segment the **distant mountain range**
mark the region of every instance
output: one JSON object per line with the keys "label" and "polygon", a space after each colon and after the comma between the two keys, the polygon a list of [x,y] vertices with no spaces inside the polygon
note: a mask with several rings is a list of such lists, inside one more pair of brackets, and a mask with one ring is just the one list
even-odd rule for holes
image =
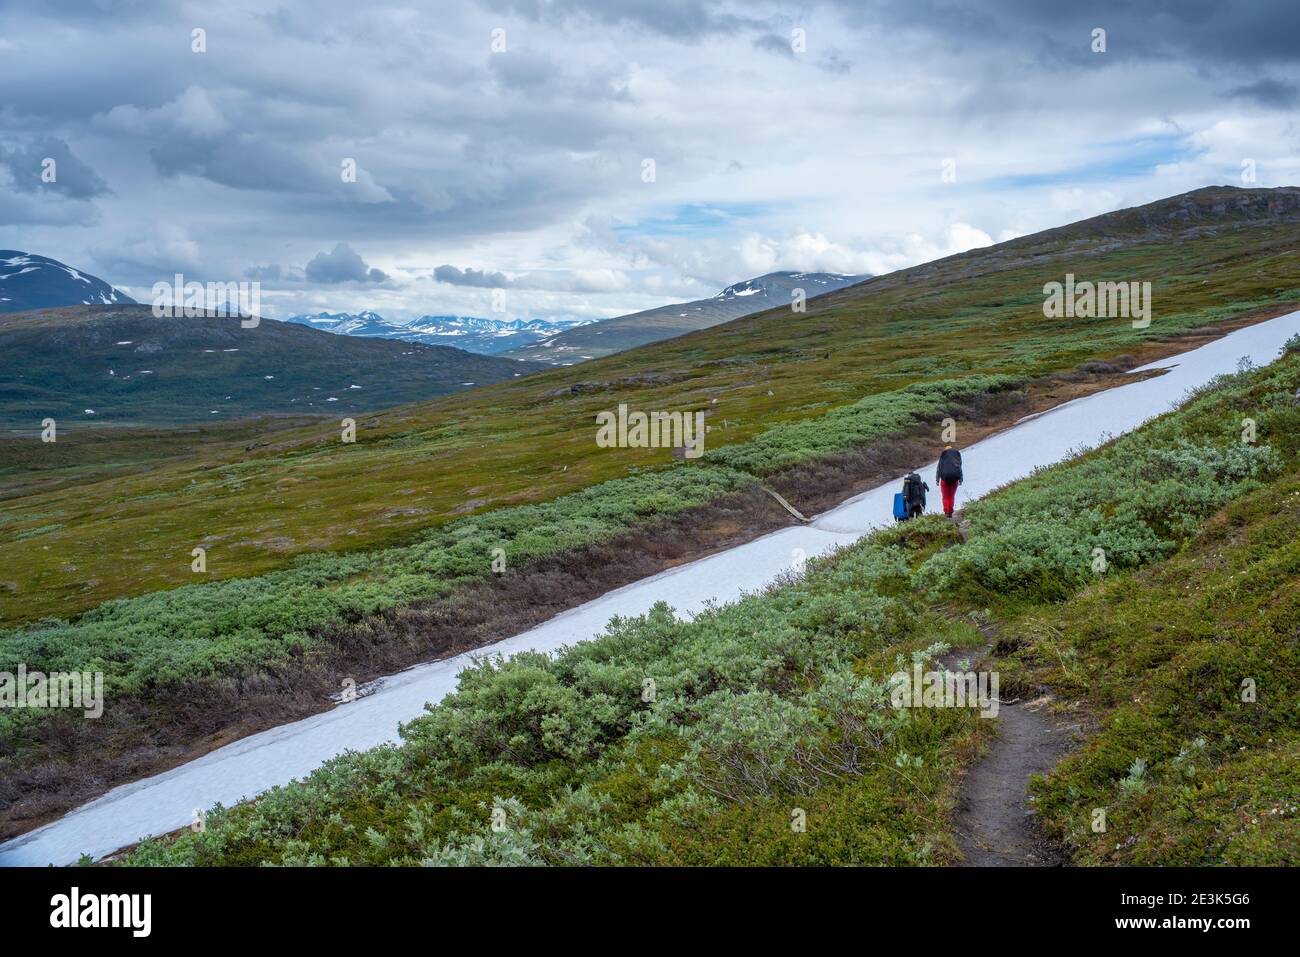
{"label": "distant mountain range", "polygon": [[135,300],[98,278],[46,257],[14,250],[0,250],[0,314],[80,304],[133,304]]}
{"label": "distant mountain range", "polygon": [[[736,283],[710,298],[670,305],[604,320],[513,320],[427,314],[407,323],[393,322],[374,312],[306,314],[283,320],[283,324],[303,326],[349,338],[396,340],[428,346],[445,346],[471,353],[558,365],[569,365],[715,325],[791,302],[796,288],[810,298],[866,280],[869,275],[787,272],[776,272]],[[104,281],[50,258],[11,250],[0,250],[0,314],[79,305],[130,305],[136,301]]]}
{"label": "distant mountain range", "polygon": [[863,281],[871,276],[824,273],[775,272],[731,285],[715,296],[598,321],[498,320],[472,317],[424,316],[405,324],[391,322],[371,310],[355,314],[326,312],[291,317],[285,321],[348,336],[389,338],[435,345],[452,345],[468,351],[556,365],[568,365],[690,332],[791,302],[794,289],[803,289],[807,299]]}
{"label": "distant mountain range", "polygon": [[569,365],[706,328],[792,302],[794,290],[802,289],[808,299],[869,279],[870,275],[850,275],[816,272],[810,273],[783,271],[768,274],[731,285],[712,298],[670,305],[601,321],[556,333],[527,346],[509,351],[505,355],[557,365]]}
{"label": "distant mountain range", "polygon": [[236,317],[155,318],[149,305],[83,305],[0,316],[0,426],[36,428],[48,416],[62,425],[95,422],[159,424],[225,420],[258,415],[291,413],[342,416],[418,401],[524,375],[542,366],[500,357],[481,355],[446,346],[329,334],[293,324],[263,320],[256,328],[244,328]]}
{"label": "distant mountain range", "polygon": [[283,321],[348,336],[386,338],[433,345],[446,345],[485,355],[493,355],[524,347],[541,339],[587,323],[592,320],[506,320],[472,317],[426,315],[408,323],[391,322],[371,310],[355,314],[322,312],[315,314],[295,316]]}

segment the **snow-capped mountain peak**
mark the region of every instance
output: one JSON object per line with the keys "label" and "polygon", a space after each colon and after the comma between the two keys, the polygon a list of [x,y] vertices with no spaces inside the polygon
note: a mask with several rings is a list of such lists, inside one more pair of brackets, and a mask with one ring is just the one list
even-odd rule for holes
{"label": "snow-capped mountain peak", "polygon": [[837,288],[850,283],[860,281],[868,277],[824,272],[786,272],[771,273],[728,286],[712,298],[721,301],[731,301],[748,297],[777,298],[787,301],[793,288],[803,288],[809,297],[828,291],[825,287]]}
{"label": "snow-capped mountain peak", "polygon": [[54,259],[14,250],[0,250],[0,313],[17,312],[36,309],[95,304],[134,304],[133,299],[97,277],[87,274]]}
{"label": "snow-capped mountain peak", "polygon": [[309,326],[342,335],[389,338],[435,345],[447,345],[482,354],[494,354],[531,344],[541,338],[587,322],[564,320],[559,321],[512,319],[496,319],[466,316],[424,315],[405,323],[393,322],[372,311],[364,311],[356,314],[323,312],[292,317],[284,321]]}

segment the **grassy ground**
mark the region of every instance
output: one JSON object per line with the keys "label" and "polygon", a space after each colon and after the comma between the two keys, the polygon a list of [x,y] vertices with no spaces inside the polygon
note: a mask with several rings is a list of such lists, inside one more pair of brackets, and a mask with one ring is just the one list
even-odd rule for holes
{"label": "grassy ground", "polygon": [[[201,679],[240,680],[283,666],[289,658],[312,646],[324,629],[386,609],[450,595],[457,587],[490,577],[495,550],[510,569],[599,543],[755,485],[761,475],[808,460],[825,458],[887,436],[952,407],[955,401],[1015,386],[1017,380],[969,377],[874,396],[809,421],[778,427],[750,442],[723,448],[714,461],[630,475],[541,504],[499,509],[439,526],[412,545],[375,551],[303,556],[289,568],[258,576],[184,587],[104,604],[71,623],[53,621],[0,633],[0,670],[14,670],[20,662],[42,671],[103,670],[107,695],[118,701]],[[0,741],[9,727],[22,719],[0,715]]]}
{"label": "grassy ground", "polygon": [[[189,552],[200,543],[209,547],[207,580],[241,578],[286,568],[299,556],[409,544],[421,532],[471,513],[541,502],[649,467],[675,469],[685,465],[664,449],[597,449],[593,416],[622,402],[643,410],[707,410],[711,427],[704,462],[765,432],[916,383],[983,374],[1029,377],[1124,352],[1158,337],[1300,298],[1300,214],[1293,194],[1276,191],[1213,190],[1027,238],[883,277],[812,301],[806,314],[768,313],[585,364],[477,390],[472,394],[359,418],[357,443],[344,446],[333,423],[286,429],[269,422],[259,437],[243,424],[177,439],[157,435],[161,455],[152,459],[141,436],[121,432],[79,446],[88,456],[78,462],[52,451],[49,471],[30,449],[5,458],[0,474],[0,547],[0,624],[73,616],[104,601],[192,583]],[[1135,331],[1127,320],[1044,319],[1042,286],[1069,273],[1095,280],[1151,281],[1155,306],[1151,328]],[[0,449],[24,442],[45,450],[34,435],[0,440]],[[1194,216],[1175,218],[1190,202]],[[54,487],[33,487],[49,475]]]}
{"label": "grassy ground", "polygon": [[[1295,863],[1296,697],[1296,501],[1300,494],[1300,342],[1288,357],[1266,369],[1221,378],[1179,410],[1109,444],[972,504],[967,539],[937,516],[882,531],[766,593],[679,623],[662,607],[556,656],[527,655],[466,671],[459,690],[403,729],[404,744],[339,757],[303,781],[208,816],[205,831],[141,845],[127,860],[131,864],[370,863],[700,863],[935,864],[957,859],[949,819],[959,781],[989,726],[967,709],[895,709],[890,703],[886,677],[901,666],[984,640],[969,621],[936,615],[937,606],[1000,622],[1004,691],[1044,680],[1097,716],[1102,732],[1039,788],[1045,814],[1086,863]],[[1109,808],[1109,830],[1095,838],[1080,826],[1097,806]],[[1241,678],[1255,678],[1257,702],[1239,701]],[[1241,417],[1257,421],[1257,442],[1242,441]]]}
{"label": "grassy ground", "polygon": [[[1053,832],[1069,843],[1079,863],[1138,865],[1292,865],[1300,863],[1300,546],[1300,474],[1293,472],[1222,510],[1180,555],[1136,575],[1095,587],[1067,605],[1023,618],[1012,632],[1017,661],[1069,703],[1097,716],[1101,728],[1082,750],[1066,759],[1037,789],[1038,802]],[[1105,830],[1094,830],[1094,813],[1105,813]]]}

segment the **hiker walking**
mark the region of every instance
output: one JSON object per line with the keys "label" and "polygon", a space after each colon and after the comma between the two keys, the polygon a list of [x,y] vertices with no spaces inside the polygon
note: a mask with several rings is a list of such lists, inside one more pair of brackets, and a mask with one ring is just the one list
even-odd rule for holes
{"label": "hiker walking", "polygon": [[902,491],[895,494],[894,499],[894,518],[899,521],[905,521],[919,516],[924,513],[926,506],[926,494],[929,490],[928,484],[924,483],[919,474],[913,472],[904,477]]}
{"label": "hiker walking", "polygon": [[949,518],[953,516],[957,488],[963,481],[962,461],[960,452],[952,445],[947,445],[939,458],[936,473],[936,479],[941,489],[944,514]]}

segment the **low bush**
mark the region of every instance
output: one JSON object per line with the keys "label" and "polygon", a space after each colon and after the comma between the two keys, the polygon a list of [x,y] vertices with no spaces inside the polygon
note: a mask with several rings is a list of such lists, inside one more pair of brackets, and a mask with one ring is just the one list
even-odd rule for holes
{"label": "low bush", "polygon": [[[758,474],[851,448],[939,414],[954,402],[979,393],[1009,388],[1020,381],[1001,376],[970,376],[872,396],[811,421],[777,427],[749,442],[709,452],[703,460],[609,481],[541,504],[498,509],[439,526],[411,545],[368,552],[311,555],[298,558],[290,568],[255,577],[195,585],[104,603],[73,621],[49,620],[0,632],[0,671],[15,670],[19,662],[36,671],[103,671],[108,699],[147,696],[195,682],[241,680],[276,669],[293,656],[309,652],[323,629],[389,609],[445,596],[461,585],[488,577],[494,548],[502,548],[510,568],[600,543],[754,485]],[[40,713],[0,714],[0,741]]]}
{"label": "low bush", "polygon": [[[1258,372],[1248,370],[1218,379],[1212,388],[1197,391],[1189,405],[1101,448],[1044,471],[969,506],[965,512],[972,526],[968,542],[937,554],[921,568],[920,582],[936,594],[956,595],[977,606],[1018,601],[1062,600],[1109,570],[1131,569],[1170,556],[1207,516],[1277,473],[1296,451],[1297,412],[1283,383],[1295,380],[1294,363],[1288,361]],[[1243,419],[1254,422],[1255,436],[1243,438]]]}

